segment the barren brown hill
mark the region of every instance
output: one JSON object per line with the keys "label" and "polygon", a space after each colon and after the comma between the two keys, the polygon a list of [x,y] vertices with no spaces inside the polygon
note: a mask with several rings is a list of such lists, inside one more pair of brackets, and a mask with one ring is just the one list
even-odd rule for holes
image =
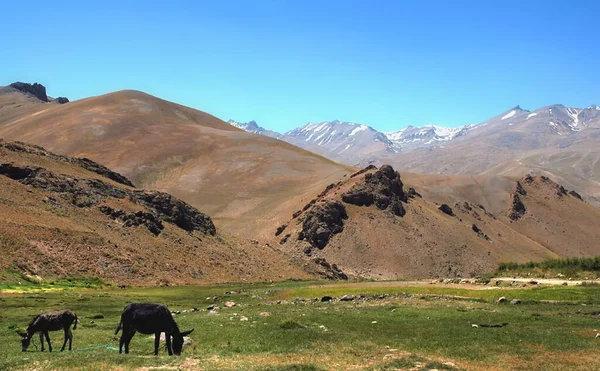
{"label": "barren brown hill", "polygon": [[159,99],[137,91],[121,91],[105,95],[57,105],[31,101],[18,92],[0,93],[0,138],[23,141],[42,146],[52,151],[70,156],[87,157],[127,176],[136,186],[168,192],[203,210],[214,218],[215,224],[243,237],[266,238],[273,224],[280,222],[280,216],[293,212],[294,204],[312,198],[321,188],[353,170],[322,157],[275,139],[244,132],[206,113]]}
{"label": "barren brown hill", "polygon": [[239,240],[215,228],[209,216],[168,194],[156,191],[147,191],[132,187],[129,180],[92,161],[56,155],[36,146],[0,141],[0,280],[14,279],[12,272],[45,279],[60,277],[99,277],[112,282],[146,285],[257,281],[312,277],[270,246],[251,243],[245,239]]}
{"label": "barren brown hill", "polygon": [[[381,279],[392,279],[422,277],[473,276],[494,270],[500,262],[540,260],[562,256],[595,256],[600,254],[600,247],[597,243],[600,238],[600,209],[581,201],[576,193],[569,193],[546,177],[526,177],[521,183],[505,177],[433,176],[407,175],[409,187],[403,185],[399,174],[386,164],[379,169],[372,168],[328,187],[320,196],[300,210],[283,226],[277,230],[282,245],[295,256],[335,265],[348,276]],[[517,191],[524,209],[523,213],[515,218],[514,196]]]}

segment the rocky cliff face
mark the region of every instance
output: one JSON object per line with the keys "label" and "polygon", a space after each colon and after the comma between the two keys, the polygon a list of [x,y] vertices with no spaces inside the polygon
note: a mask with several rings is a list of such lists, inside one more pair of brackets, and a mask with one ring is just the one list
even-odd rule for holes
{"label": "rocky cliff face", "polygon": [[37,83],[32,84],[20,82],[16,82],[9,85],[18,90],[32,95],[44,102],[49,102],[46,92],[46,88],[42,85]]}

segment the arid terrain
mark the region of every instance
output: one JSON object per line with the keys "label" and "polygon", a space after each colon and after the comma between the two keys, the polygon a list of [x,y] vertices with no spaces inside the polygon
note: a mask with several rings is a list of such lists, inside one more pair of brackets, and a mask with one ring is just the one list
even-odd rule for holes
{"label": "arid terrain", "polygon": [[[462,175],[427,175],[397,172],[390,166],[360,170],[339,164],[279,140],[239,130],[211,115],[136,91],[122,91],[63,104],[49,103],[10,87],[0,89],[0,137],[5,140],[0,156],[0,164],[39,167],[62,176],[86,179],[99,177],[80,167],[82,160],[53,160],[59,155],[43,155],[46,150],[11,142],[17,140],[41,146],[57,154],[90,159],[113,171],[110,185],[122,174],[128,183],[115,186],[132,190],[136,187],[164,192],[190,205],[215,223],[216,235],[182,230],[166,222],[162,233],[155,235],[144,218],[133,228],[124,227],[133,212],[149,212],[129,196],[81,202],[78,189],[33,187],[17,177],[2,176],[3,248],[13,253],[5,254],[2,267],[34,275],[98,275],[114,281],[122,275],[139,283],[223,282],[316,277],[381,279],[474,276],[495,270],[500,262],[526,262],[558,257],[588,257],[600,255],[599,209],[580,199],[581,190],[561,177],[525,176],[538,170],[522,165],[498,174]],[[28,151],[14,150],[21,145]]]}

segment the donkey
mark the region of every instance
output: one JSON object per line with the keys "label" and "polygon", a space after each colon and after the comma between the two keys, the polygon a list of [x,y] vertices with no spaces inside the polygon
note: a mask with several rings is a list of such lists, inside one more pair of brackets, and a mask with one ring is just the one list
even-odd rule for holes
{"label": "donkey", "polygon": [[77,314],[70,310],[58,310],[40,314],[33,319],[24,333],[17,331],[17,332],[21,337],[22,351],[25,352],[30,345],[33,335],[37,332],[39,332],[41,347],[41,351],[44,351],[44,335],[47,340],[49,351],[52,352],[52,347],[49,336],[48,331],[57,331],[63,329],[64,331],[64,341],[60,352],[64,351],[68,339],[69,342],[69,350],[72,350],[72,342],[73,336],[70,327],[74,322],[73,329],[76,329],[78,320]]}
{"label": "donkey", "polygon": [[155,346],[154,355],[158,355],[158,351],[160,339],[160,334],[164,331],[168,354],[171,355],[180,355],[183,347],[184,337],[190,334],[194,329],[181,333],[169,310],[165,305],[148,303],[131,303],[126,306],[121,315],[121,319],[115,331],[115,336],[122,328],[122,333],[119,344],[119,353],[122,353],[124,344],[126,354],[129,354],[129,344],[136,331],[138,331],[143,334],[155,334]]}

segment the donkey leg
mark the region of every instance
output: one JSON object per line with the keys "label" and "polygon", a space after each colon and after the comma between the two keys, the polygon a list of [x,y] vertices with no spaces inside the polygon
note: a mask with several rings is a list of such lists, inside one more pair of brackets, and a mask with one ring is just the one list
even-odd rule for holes
{"label": "donkey leg", "polygon": [[43,332],[39,332],[39,336],[41,345],[41,351],[43,352],[45,350],[44,347],[44,336]]}
{"label": "donkey leg", "polygon": [[73,335],[71,330],[69,330],[69,351],[73,350],[72,349],[72,343]]}
{"label": "donkey leg", "polygon": [[135,329],[134,329],[129,332],[127,337],[125,341],[125,353],[128,354],[129,352],[129,344],[132,338],[135,334]]}
{"label": "donkey leg", "polygon": [[157,356],[158,354],[160,339],[160,332],[156,332],[158,333],[155,333],[155,344],[154,355]]}
{"label": "donkey leg", "polygon": [[165,336],[167,348],[169,356],[172,356],[173,354],[172,347],[171,336],[170,334],[165,332]]}
{"label": "donkey leg", "polygon": [[50,340],[48,331],[44,331],[44,334],[48,344],[49,352],[52,352],[52,346]]}
{"label": "donkey leg", "polygon": [[68,340],[68,328],[64,328],[64,341],[60,351],[64,351],[66,344]]}

